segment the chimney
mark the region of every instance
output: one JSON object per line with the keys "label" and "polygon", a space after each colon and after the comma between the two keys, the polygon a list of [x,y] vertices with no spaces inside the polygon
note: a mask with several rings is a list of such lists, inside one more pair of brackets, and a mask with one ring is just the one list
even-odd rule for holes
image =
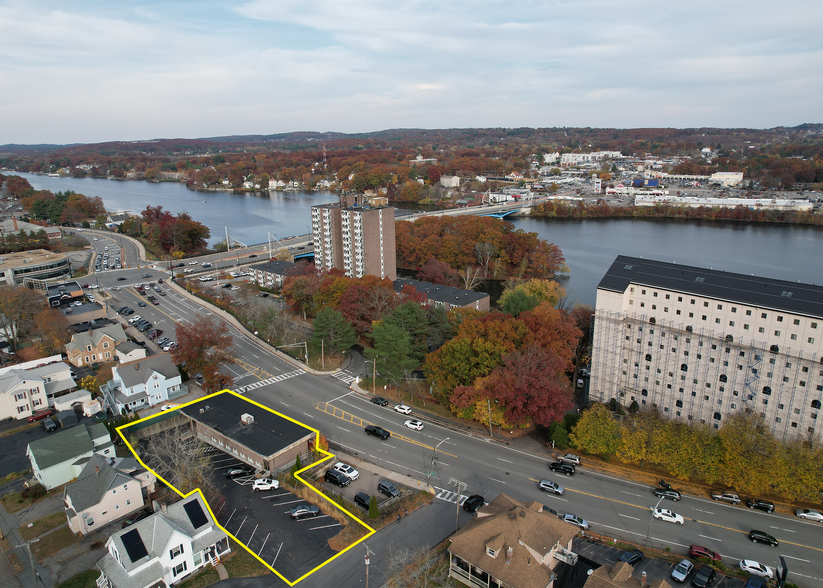
{"label": "chimney", "polygon": [[513,550],[512,546],[507,548],[506,557],[506,561],[507,565],[510,565],[513,558]]}
{"label": "chimney", "polygon": [[16,216],[13,216],[13,222],[14,230],[17,231],[18,231],[18,225]]}
{"label": "chimney", "polygon": [[641,586],[645,586],[647,585],[646,581],[647,579],[647,575],[646,571],[643,571],[641,577]]}
{"label": "chimney", "polygon": [[100,470],[99,466],[95,466],[95,474],[99,476]]}
{"label": "chimney", "polygon": [[160,504],[161,511],[163,514],[167,514],[167,505],[165,502]]}

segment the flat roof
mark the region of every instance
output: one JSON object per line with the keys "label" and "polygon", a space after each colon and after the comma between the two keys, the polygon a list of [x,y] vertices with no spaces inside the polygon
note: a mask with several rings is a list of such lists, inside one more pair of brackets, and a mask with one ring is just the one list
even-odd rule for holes
{"label": "flat roof", "polygon": [[[228,392],[224,392],[179,409],[189,418],[201,423],[217,431],[261,456],[269,457],[274,455],[303,439],[315,435],[314,431],[243,398]],[[251,425],[243,424],[239,418],[244,414],[253,415],[254,421]]]}
{"label": "flat roof", "polygon": [[597,289],[623,293],[630,284],[652,287],[721,300],[733,301],[743,304],[808,316],[823,318],[823,286],[779,280],[763,277],[735,273],[621,255],[615,260],[598,285]]}
{"label": "flat roof", "polygon": [[408,278],[397,278],[393,285],[395,292],[401,293],[404,286],[413,286],[418,292],[426,294],[429,299],[439,302],[443,302],[455,306],[463,306],[483,299],[489,297],[489,294],[448,286],[441,285]]}
{"label": "flat roof", "polygon": [[27,251],[3,254],[0,258],[0,271],[27,265],[37,265],[48,262],[66,259],[64,254],[49,251],[41,249]]}

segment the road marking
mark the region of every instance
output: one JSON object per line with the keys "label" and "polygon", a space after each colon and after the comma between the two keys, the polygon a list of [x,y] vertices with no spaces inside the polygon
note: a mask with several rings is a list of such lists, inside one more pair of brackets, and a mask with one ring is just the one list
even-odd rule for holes
{"label": "road marking", "polygon": [[287,407],[290,406],[287,403],[280,401],[281,404]]}
{"label": "road marking", "polygon": [[490,480],[498,482],[505,485],[506,483],[503,481],[497,479],[491,478],[489,478]]}
{"label": "road marking", "polygon": [[248,517],[244,517],[243,521],[240,526],[234,534],[236,536],[237,536],[244,525]]}
{"label": "road marking", "polygon": [[265,545],[267,541],[270,536],[270,534],[269,532],[264,540],[264,541],[257,555],[259,556],[265,546]]}
{"label": "road marking", "polygon": [[508,463],[512,463],[514,462],[501,458],[498,457],[497,459],[504,462]]}
{"label": "road marking", "polygon": [[722,542],[722,540],[717,538],[712,537],[700,534],[698,535],[701,537],[706,538],[713,541]]}
{"label": "road marking", "polygon": [[347,432],[351,432],[350,430],[343,428],[344,427],[337,426],[337,428]]}
{"label": "road marking", "polygon": [[619,516],[630,519],[639,521],[640,519],[638,518],[623,514],[619,513],[618,514]]}
{"label": "road marking", "polygon": [[234,509],[224,525],[224,526],[228,526],[228,524],[235,513],[237,509]]}
{"label": "road marking", "polygon": [[694,510],[701,512],[705,513],[703,514],[713,515],[714,513],[709,511],[705,511],[700,509],[695,508]]}
{"label": "road marking", "polygon": [[667,543],[685,548],[689,547],[688,545],[680,544],[675,542],[669,541],[663,539],[652,537],[650,538],[654,540],[662,542]]}
{"label": "road marking", "polygon": [[256,524],[254,529],[251,535],[247,541],[243,543],[247,544],[250,544],[257,529],[259,525],[260,524]]}
{"label": "road marking", "polygon": [[618,531],[622,533],[627,533],[642,537],[646,536],[642,533],[632,532],[625,529],[609,526],[610,525],[600,524],[590,520],[589,522],[600,526]]}
{"label": "road marking", "polygon": [[332,527],[341,526],[341,524],[340,523],[336,523],[334,524],[318,527],[310,528],[310,530],[319,530]]}
{"label": "road marking", "polygon": [[785,555],[784,555],[781,557],[793,559],[804,562],[808,563],[812,563],[808,560],[799,558],[791,556]]}
{"label": "road marking", "polygon": [[279,547],[274,559],[273,560],[272,562],[271,567],[274,567],[275,563],[284,543],[281,543],[280,547]]}
{"label": "road marking", "polygon": [[797,532],[789,529],[783,529],[776,526],[770,526],[770,528],[775,529],[777,529],[788,532],[794,533]]}
{"label": "road marking", "polygon": [[640,494],[635,494],[630,492],[622,491],[620,492],[622,493],[638,497],[642,497],[641,496]]}
{"label": "road marking", "polygon": [[314,418],[313,415],[311,415],[308,413],[303,412],[304,415],[311,418]]}

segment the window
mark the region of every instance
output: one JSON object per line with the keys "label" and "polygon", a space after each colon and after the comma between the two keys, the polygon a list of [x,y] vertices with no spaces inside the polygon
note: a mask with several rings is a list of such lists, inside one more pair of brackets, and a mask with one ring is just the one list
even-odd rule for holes
{"label": "window", "polygon": [[778,322],[783,322],[783,316],[778,316],[777,319]]}
{"label": "window", "polygon": [[702,315],[702,319],[703,321],[707,320],[707,315]]}
{"label": "window", "polygon": [[721,320],[719,317],[715,319],[715,323],[717,324],[720,324]]}
{"label": "window", "polygon": [[710,304],[706,301],[704,301],[703,305],[704,307],[708,307],[709,305]]}
{"label": "window", "polygon": [[177,557],[183,553],[183,546],[182,544],[178,546],[171,549],[169,553],[170,555],[170,559],[173,559]]}
{"label": "window", "polygon": [[767,318],[767,314],[765,313],[761,313],[761,319],[765,319]]}
{"label": "window", "polygon": [[109,343],[108,342],[104,342],[103,344],[103,348],[106,349],[109,347]]}
{"label": "window", "polygon": [[658,297],[658,292],[654,291],[656,292],[653,292],[653,297]]}
{"label": "window", "polygon": [[791,334],[790,339],[793,340],[797,340],[797,334]]}
{"label": "window", "polygon": [[811,326],[812,329],[816,329],[818,325],[817,322],[812,322],[810,326]]}
{"label": "window", "polygon": [[720,304],[718,304],[717,307],[718,310],[722,310],[722,305]]}
{"label": "window", "polygon": [[652,358],[651,354],[646,354],[645,356],[645,360],[650,362],[651,360],[652,362]]}
{"label": "window", "polygon": [[819,400],[813,400],[811,403],[811,408],[816,409],[820,409],[821,407],[821,401]]}
{"label": "window", "polygon": [[687,364],[683,363],[685,364],[681,364],[680,369],[681,371],[686,372],[688,371],[688,367]]}
{"label": "window", "polygon": [[749,330],[749,326],[748,324],[744,324],[744,330]]}
{"label": "window", "polygon": [[800,414],[800,410],[799,408],[795,408],[794,410],[793,408],[794,414],[800,415],[798,414]]}
{"label": "window", "polygon": [[813,337],[809,337],[808,339],[808,343],[813,344],[815,341]]}
{"label": "window", "polygon": [[691,299],[690,302],[691,305],[694,305],[696,303],[695,299]]}
{"label": "window", "polygon": [[682,302],[683,300],[682,296],[679,296],[678,298],[678,302]]}
{"label": "window", "polygon": [[771,345],[773,346],[770,346],[770,352],[773,353],[779,353],[779,346],[775,345]]}
{"label": "window", "polygon": [[800,324],[800,320],[798,319],[794,319],[793,322],[794,325],[798,325]]}
{"label": "window", "polygon": [[765,333],[765,328],[763,327],[759,327],[758,330],[758,332],[762,334],[763,333]]}
{"label": "window", "polygon": [[750,310],[746,310],[746,316],[750,316],[752,315],[752,311]]}
{"label": "window", "polygon": [[727,376],[724,374],[723,374],[719,376],[719,381],[724,383],[727,382]]}
{"label": "window", "polygon": [[775,336],[780,336],[781,334],[782,333],[778,330],[775,330],[774,333]]}
{"label": "window", "polygon": [[182,563],[178,565],[173,568],[173,574],[175,577],[181,574],[186,571],[187,567],[186,568],[186,563],[184,560]]}
{"label": "window", "polygon": [[641,292],[642,295],[645,295],[646,294],[646,290],[644,289],[642,289]]}
{"label": "window", "polygon": [[771,388],[768,386],[764,386],[762,391],[764,395],[771,395]]}
{"label": "window", "polygon": [[676,407],[682,408],[683,404],[682,400],[677,400],[675,404],[676,404]]}
{"label": "window", "polygon": [[736,307],[732,307],[731,310],[732,313],[736,313],[737,309]]}
{"label": "window", "polygon": [[714,419],[717,420],[721,420],[722,417],[720,412],[715,412],[714,415]]}

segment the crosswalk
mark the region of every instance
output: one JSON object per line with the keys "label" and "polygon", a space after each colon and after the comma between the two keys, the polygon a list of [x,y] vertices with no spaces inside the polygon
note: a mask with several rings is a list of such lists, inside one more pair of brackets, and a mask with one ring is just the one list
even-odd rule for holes
{"label": "crosswalk", "polygon": [[240,394],[274,383],[289,379],[305,373],[303,370],[293,370],[293,371],[266,379],[249,385],[236,388],[235,391]]}
{"label": "crosswalk", "polygon": [[340,371],[333,374],[331,376],[339,380],[348,385],[355,381],[356,378],[357,377],[345,371]]}
{"label": "crosswalk", "polygon": [[468,497],[467,495],[463,495],[449,490],[440,488],[438,487],[434,487],[437,492],[435,496],[436,499],[444,500],[444,501],[452,503],[462,504]]}

